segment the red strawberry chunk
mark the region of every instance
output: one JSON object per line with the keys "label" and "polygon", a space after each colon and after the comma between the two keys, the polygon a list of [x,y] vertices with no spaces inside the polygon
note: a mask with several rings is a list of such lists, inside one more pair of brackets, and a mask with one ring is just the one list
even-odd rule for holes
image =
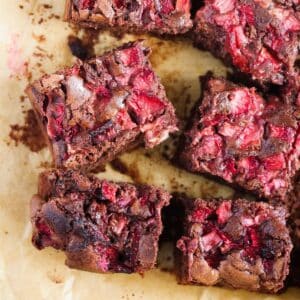
{"label": "red strawberry chunk", "polygon": [[260,164],[256,157],[252,156],[251,156],[240,159],[238,162],[238,169],[240,173],[245,174],[245,177],[249,179],[254,178],[258,169]]}
{"label": "red strawberry chunk", "polygon": [[191,1],[189,0],[177,0],[176,3],[176,11],[187,13],[189,13],[191,8]]}
{"label": "red strawberry chunk", "polygon": [[117,187],[115,184],[105,181],[103,181],[101,189],[102,194],[105,199],[106,200],[110,200],[108,201],[114,202],[116,201],[116,197]]}
{"label": "red strawberry chunk", "polygon": [[168,14],[172,12],[174,10],[173,1],[171,0],[160,0],[160,3],[161,7],[160,12],[164,14]]}
{"label": "red strawberry chunk", "polygon": [[286,168],[286,164],[285,159],[283,153],[279,153],[281,154],[276,154],[263,159],[263,164],[266,170],[276,171],[277,170],[282,170]]}
{"label": "red strawberry chunk", "polygon": [[136,74],[132,76],[131,83],[134,89],[141,91],[147,91],[151,90],[152,86],[154,82],[154,73],[152,70],[148,69],[141,69]]}
{"label": "red strawberry chunk", "polygon": [[218,217],[218,222],[219,224],[223,224],[227,222],[227,221],[230,217],[232,215],[231,208],[231,202],[225,201],[221,203],[221,204],[216,211],[216,213]]}
{"label": "red strawberry chunk", "polygon": [[199,146],[197,149],[197,153],[201,159],[211,159],[216,157],[220,154],[222,150],[222,146],[223,142],[221,137],[217,135],[213,135],[211,136],[204,136],[201,141]]}
{"label": "red strawberry chunk", "polygon": [[52,236],[51,235],[51,230],[50,228],[46,223],[42,222],[38,222],[37,221],[36,226],[40,234],[44,235],[48,237]]}
{"label": "red strawberry chunk", "polygon": [[47,116],[48,120],[47,129],[48,135],[52,138],[57,138],[61,136],[63,132],[63,121],[65,109],[65,107],[63,103],[52,103],[52,104],[48,106],[47,112]]}
{"label": "red strawberry chunk", "polygon": [[233,159],[231,158],[229,158],[225,160],[223,164],[224,166],[224,171],[223,169],[224,174],[224,178],[231,181],[233,176],[236,174],[237,170],[235,166],[235,163]]}
{"label": "red strawberry chunk", "polygon": [[263,133],[263,126],[261,126],[258,122],[256,123],[248,123],[247,125],[237,138],[236,143],[237,148],[245,150],[246,149],[259,149],[261,145],[261,140]]}
{"label": "red strawberry chunk", "polygon": [[81,0],[79,3],[79,9],[92,9],[95,4],[95,0]]}
{"label": "red strawberry chunk", "polygon": [[253,25],[254,25],[255,19],[254,12],[251,6],[249,5],[241,5],[239,9],[241,13],[245,19],[248,24]]}
{"label": "red strawberry chunk", "polygon": [[116,52],[118,53],[118,57],[125,66],[131,67],[139,65],[141,59],[139,49],[136,47],[132,47],[130,48],[124,49],[120,51]]}
{"label": "red strawberry chunk", "polygon": [[270,137],[277,138],[283,140],[287,142],[292,142],[294,138],[295,134],[295,132],[292,128],[288,127],[278,126],[271,124],[269,126],[270,133]]}
{"label": "red strawberry chunk", "polygon": [[213,248],[214,248],[221,245],[223,242],[222,238],[221,238],[216,230],[207,234],[201,238],[204,251],[208,252],[209,251]]}
{"label": "red strawberry chunk", "polygon": [[120,9],[121,8],[125,7],[125,0],[115,0],[113,1],[116,7]]}
{"label": "red strawberry chunk", "polygon": [[213,210],[208,208],[199,208],[198,210],[194,211],[192,215],[191,216],[191,222],[200,222],[200,223],[207,219],[207,217],[211,215],[213,212]]}
{"label": "red strawberry chunk", "polygon": [[164,110],[166,106],[166,104],[156,97],[142,92],[136,92],[131,99],[127,101],[127,104],[129,108],[129,110],[133,112],[134,114],[138,124],[144,124],[147,120],[151,120],[154,116],[161,114]]}
{"label": "red strawberry chunk", "polygon": [[98,246],[97,250],[99,254],[99,258],[98,263],[100,269],[104,272],[108,271],[112,266],[113,268],[114,263],[116,263],[118,258],[118,254],[117,250],[111,247],[110,248],[102,246]]}
{"label": "red strawberry chunk", "polygon": [[252,242],[252,246],[256,248],[259,248],[260,244],[259,236],[258,235],[257,231],[253,228],[249,228],[250,237]]}
{"label": "red strawberry chunk", "polygon": [[234,9],[235,5],[235,0],[215,0],[212,5],[213,5],[214,8],[219,11],[219,13],[223,14],[228,12]]}
{"label": "red strawberry chunk", "polygon": [[120,130],[129,130],[135,128],[137,125],[133,122],[132,121],[126,110],[122,109],[123,110],[120,110],[116,116],[116,123],[121,127]]}
{"label": "red strawberry chunk", "polygon": [[243,47],[247,46],[248,40],[248,39],[245,35],[242,27],[240,26],[235,26],[228,30],[227,39],[227,46],[228,44],[229,51],[232,57],[234,65],[235,65],[245,72],[249,72],[249,63],[248,59],[243,52]]}

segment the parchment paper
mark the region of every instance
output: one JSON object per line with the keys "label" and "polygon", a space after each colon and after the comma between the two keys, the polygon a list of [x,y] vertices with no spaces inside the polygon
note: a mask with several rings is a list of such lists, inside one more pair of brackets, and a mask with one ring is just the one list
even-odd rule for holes
{"label": "parchment paper", "polygon": [[[64,264],[64,254],[53,249],[38,251],[31,244],[31,226],[29,220],[29,202],[32,194],[36,192],[37,175],[51,161],[47,148],[34,153],[20,142],[17,146],[9,137],[12,124],[23,124],[25,116],[24,112],[30,108],[28,99],[19,100],[30,77],[37,78],[44,72],[52,72],[66,65],[70,65],[74,60],[67,45],[67,37],[73,30],[62,20],[64,1],[0,0],[0,160],[0,300],[17,299],[60,299],[64,300],[79,299],[213,299],[269,299],[300,299],[300,290],[293,288],[278,296],[263,295],[212,287],[181,286],[176,283],[175,276],[168,272],[157,270],[149,271],[143,278],[139,275],[102,275],[69,269]],[[151,37],[144,37],[153,49],[151,60],[167,89],[168,95],[175,105],[179,116],[183,119],[188,115],[188,110],[199,95],[198,76],[210,70],[218,74],[225,74],[226,68],[208,53],[197,50],[186,40],[164,41]],[[136,150],[120,157],[124,175],[108,165],[105,172],[100,173],[99,177],[117,180],[145,182],[162,186],[171,192],[176,191],[186,192],[190,196],[212,197],[216,196],[231,197],[233,191],[214,182],[178,169],[171,165],[165,157],[173,141],[169,141],[154,151]],[[120,40],[102,32],[99,37],[99,42],[95,48],[97,54],[136,37],[127,35]],[[164,245],[160,255],[160,266],[168,267],[172,262],[169,261],[170,247]]]}

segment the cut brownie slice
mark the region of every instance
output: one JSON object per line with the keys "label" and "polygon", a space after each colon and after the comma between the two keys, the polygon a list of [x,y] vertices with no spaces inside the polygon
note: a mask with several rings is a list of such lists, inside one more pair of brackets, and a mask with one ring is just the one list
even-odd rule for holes
{"label": "cut brownie slice", "polygon": [[300,25],[299,1],[253,0],[205,0],[205,5],[199,9],[194,20],[194,38],[196,43],[206,49],[211,51],[217,56],[236,67],[243,72],[252,75],[252,78],[257,80],[262,83],[269,82],[280,85],[284,83],[286,75],[294,72],[294,65],[299,49]]}
{"label": "cut brownie slice", "polygon": [[268,199],[284,201],[288,193],[292,190],[293,182],[293,177],[300,168],[300,145],[299,108],[286,104],[275,97],[269,97],[268,102],[263,99],[253,88],[240,87],[224,80],[211,78],[207,80],[202,103],[197,107],[194,119],[189,130],[185,134],[185,144],[180,155],[181,164],[187,169],[194,172],[206,173],[217,176],[230,183],[234,184]]}
{"label": "cut brownie slice", "polygon": [[120,30],[123,32],[133,31],[134,32],[152,32],[160,34],[178,34],[187,32],[192,26],[192,21],[190,15],[190,0],[143,0],[139,1],[113,0],[108,1],[102,0],[98,1],[92,0],[66,0],[65,19],[74,23],[79,23],[80,25],[97,28],[104,28],[108,27],[115,30]]}
{"label": "cut brownie slice", "polygon": [[213,200],[207,201],[197,199],[189,203],[186,213],[184,235],[177,241],[177,247],[180,251],[178,255],[180,268],[180,282],[187,284],[221,285],[255,291],[275,293],[283,288],[285,279],[289,271],[290,254],[292,249],[292,245],[286,223],[286,210],[282,207],[275,207],[266,203],[249,201],[240,199],[233,201],[226,200],[222,201]]}
{"label": "cut brownie slice", "polygon": [[46,75],[29,86],[27,92],[52,150],[55,165],[59,167],[80,168],[86,170],[92,170],[113,159],[117,154],[144,142],[147,147],[153,147],[168,138],[169,133],[176,131],[177,120],[175,114],[174,108],[166,97],[165,91],[158,78],[152,70],[148,57],[150,50],[142,45],[141,41],[126,44],[100,57],[84,62],[79,61],[73,66],[51,75]]}
{"label": "cut brownie slice", "polygon": [[125,183],[115,183],[84,175],[78,171],[70,170],[51,170],[40,174],[38,195],[34,196],[31,203],[31,216],[33,227],[33,244],[39,249],[50,246],[65,251],[67,257],[66,264],[71,267],[96,272],[123,272],[128,273],[137,272],[141,273],[155,266],[157,255],[159,237],[162,231],[161,209],[169,203],[170,195],[162,189],[144,185],[136,185]]}

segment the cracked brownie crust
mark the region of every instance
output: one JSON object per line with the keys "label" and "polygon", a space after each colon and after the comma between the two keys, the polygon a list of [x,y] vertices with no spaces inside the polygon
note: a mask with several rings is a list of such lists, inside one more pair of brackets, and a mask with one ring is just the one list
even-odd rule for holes
{"label": "cracked brownie crust", "polygon": [[300,148],[299,107],[286,104],[275,97],[271,97],[266,101],[252,88],[240,87],[222,79],[210,79],[206,82],[202,103],[197,108],[190,129],[186,131],[184,138],[185,142],[180,153],[180,162],[187,169],[193,172],[206,173],[219,177],[228,182],[242,187],[266,199],[285,201],[293,186],[293,178],[300,167]]}
{"label": "cracked brownie crust", "polygon": [[170,133],[177,130],[177,121],[174,108],[166,97],[165,91],[158,78],[152,70],[148,57],[150,50],[142,45],[141,41],[123,45],[123,46],[101,56],[84,62],[79,61],[73,66],[51,75],[46,75],[29,86],[26,90],[51,148],[56,166],[87,170],[93,170],[111,160],[118,154],[139,144],[152,148],[167,138]]}
{"label": "cracked brownie crust", "polygon": [[211,51],[217,56],[223,59],[243,72],[251,75],[253,79],[257,80],[262,83],[269,82],[280,85],[284,83],[287,75],[294,74],[294,66],[299,50],[300,26],[300,5],[298,0],[284,1],[277,1],[269,0],[265,1],[257,0],[227,0],[223,1],[217,0],[206,0],[204,6],[200,8],[196,14],[194,21],[194,40],[197,45]]}
{"label": "cracked brownie crust", "polygon": [[161,209],[169,203],[170,195],[161,189],[150,186],[111,182],[106,180],[100,180],[95,177],[88,177],[78,171],[66,170],[68,171],[50,170],[41,174],[39,179],[38,194],[32,198],[31,207],[31,218],[33,226],[33,243],[39,250],[50,246],[65,251],[67,258],[66,263],[69,267],[103,273],[108,272],[141,273],[155,266],[158,248],[158,240],[162,230]]}
{"label": "cracked brownie crust", "polygon": [[285,279],[289,271],[290,254],[292,245],[286,225],[286,210],[282,207],[276,207],[260,202],[251,202],[241,199],[233,201],[225,200],[221,201],[213,200],[206,201],[198,199],[189,202],[186,212],[184,235],[177,241],[180,263],[180,279],[183,284],[219,285],[256,291],[274,293],[283,288]]}
{"label": "cracked brownie crust", "polygon": [[116,29],[117,28],[123,32],[153,32],[159,34],[178,34],[187,32],[192,26],[192,21],[190,17],[190,0],[135,0],[131,1],[123,0],[102,0],[98,1],[92,0],[66,0],[65,19],[74,23],[78,23],[81,25],[96,28],[105,28]]}

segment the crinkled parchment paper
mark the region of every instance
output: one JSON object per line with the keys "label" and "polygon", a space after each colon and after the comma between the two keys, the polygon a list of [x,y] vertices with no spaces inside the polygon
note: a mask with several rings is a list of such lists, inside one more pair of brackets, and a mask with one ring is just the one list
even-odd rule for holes
{"label": "crinkled parchment paper", "polygon": [[[261,295],[252,293],[216,288],[181,286],[176,283],[175,276],[168,272],[156,270],[146,273],[144,277],[137,275],[102,275],[69,269],[64,264],[64,254],[52,249],[37,251],[31,244],[31,226],[29,220],[29,202],[32,195],[36,190],[37,176],[50,161],[49,151],[45,148],[37,152],[33,152],[20,141],[17,145],[9,136],[12,124],[23,124],[26,113],[30,106],[27,98],[20,100],[29,78],[36,78],[44,72],[52,72],[66,65],[70,65],[74,60],[67,45],[67,36],[73,32],[67,23],[62,22],[61,17],[63,13],[64,0],[21,0],[0,0],[0,161],[0,299],[6,300],[15,299],[58,299],[62,300],[93,299],[218,299],[300,299],[300,290],[290,289],[278,296]],[[225,74],[226,68],[209,54],[193,48],[190,42],[185,40],[161,41],[152,37],[145,37],[147,44],[153,48],[152,60],[153,66],[160,76],[170,98],[175,105],[179,116],[183,119],[188,115],[189,109],[199,94],[198,76],[210,70],[218,74]],[[123,173],[108,165],[105,172],[99,173],[99,177],[120,180],[143,182],[164,186],[167,190],[185,192],[191,196],[211,197],[216,196],[231,197],[233,190],[198,176],[189,174],[172,166],[166,158],[173,141],[169,141],[154,151],[136,150],[121,157],[117,165],[121,164]],[[127,35],[118,39],[102,32],[94,51],[98,54],[135,37]],[[160,265],[167,269],[170,265],[168,245],[164,245],[160,255]]]}

